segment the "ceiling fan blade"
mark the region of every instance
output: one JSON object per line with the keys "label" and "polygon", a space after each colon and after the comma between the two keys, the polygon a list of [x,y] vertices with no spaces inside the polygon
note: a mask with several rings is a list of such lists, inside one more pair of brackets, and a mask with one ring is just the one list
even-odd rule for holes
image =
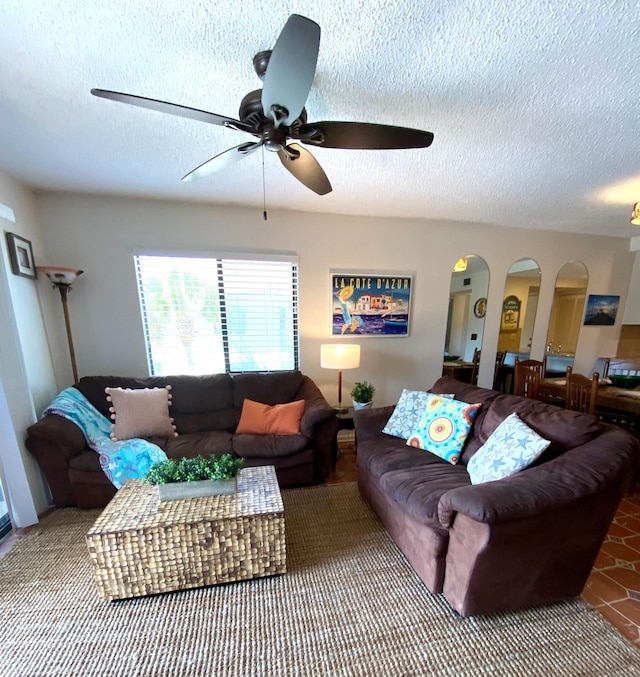
{"label": "ceiling fan blade", "polygon": [[[291,125],[299,116],[304,106],[312,84],[315,72],[319,48],[320,26],[302,15],[293,14],[288,19],[279,36],[270,56],[265,75],[261,101],[265,116],[273,118],[276,123],[282,122],[286,125]],[[279,114],[280,109],[286,110]]]}
{"label": "ceiling fan blade", "polygon": [[291,144],[277,153],[283,165],[291,174],[308,188],[320,195],[324,195],[332,191],[331,185],[324,171],[320,165],[310,152],[297,144]]}
{"label": "ceiling fan blade", "polygon": [[226,168],[245,157],[247,155],[254,151],[262,145],[262,141],[258,142],[251,142],[238,145],[220,153],[202,164],[184,176],[181,181],[190,181],[204,177]]}
{"label": "ceiling fan blade", "polygon": [[94,88],[90,90],[94,96],[160,112],[218,125],[257,135],[254,129],[249,125],[240,121],[213,113],[176,104],[129,94]]}
{"label": "ceiling fan blade", "polygon": [[428,147],[432,142],[434,137],[433,133],[416,129],[379,124],[355,122],[330,122],[325,121],[301,125],[296,131],[292,130],[291,136],[307,144],[330,148],[357,149],[399,149]]}

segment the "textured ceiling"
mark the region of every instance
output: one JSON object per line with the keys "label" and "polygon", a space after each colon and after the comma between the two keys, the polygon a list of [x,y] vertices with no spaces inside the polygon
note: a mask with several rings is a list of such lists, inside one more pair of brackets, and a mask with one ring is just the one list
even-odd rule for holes
{"label": "textured ceiling", "polygon": [[634,0],[433,0],[429,2],[374,0],[367,2],[304,1],[134,0],[1,0],[0,5],[0,168],[35,188],[147,196],[262,207],[262,152],[257,152],[222,172],[189,184],[179,181],[185,173],[227,148],[251,139],[240,132],[91,97],[91,87],[122,91],[199,108],[235,118],[243,95],[262,86],[251,66],[254,53],[271,48],[290,13],[300,13],[320,23],[322,31],[316,75],[306,106],[310,120],[353,120],[417,127],[435,133],[430,149],[375,151],[311,149],[333,184],[333,192],[321,198],[302,186],[284,170],[275,154],[264,152],[267,207],[336,213],[477,221],[520,227],[631,236],[640,232],[628,223],[633,202],[640,200],[640,13]]}

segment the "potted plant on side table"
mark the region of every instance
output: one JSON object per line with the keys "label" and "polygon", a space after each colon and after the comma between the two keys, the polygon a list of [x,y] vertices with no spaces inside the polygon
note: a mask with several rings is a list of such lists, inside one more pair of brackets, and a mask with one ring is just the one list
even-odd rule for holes
{"label": "potted plant on side table", "polygon": [[362,409],[371,407],[374,394],[375,394],[375,387],[370,383],[366,381],[356,382],[351,390],[351,394],[353,401],[354,410]]}
{"label": "potted plant on side table", "polygon": [[199,456],[193,458],[171,459],[153,464],[143,479],[144,483],[158,486],[159,501],[175,500],[213,495],[225,495],[237,493],[237,474],[244,465],[244,458],[235,458],[226,452],[218,458],[214,456],[207,458]]}

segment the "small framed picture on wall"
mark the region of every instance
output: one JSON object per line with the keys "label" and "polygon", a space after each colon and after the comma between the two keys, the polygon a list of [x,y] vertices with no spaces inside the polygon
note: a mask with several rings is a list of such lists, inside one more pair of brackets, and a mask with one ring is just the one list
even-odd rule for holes
{"label": "small framed picture on wall", "polygon": [[9,254],[11,263],[11,267],[13,274],[33,279],[36,279],[37,275],[31,242],[11,232],[6,233]]}

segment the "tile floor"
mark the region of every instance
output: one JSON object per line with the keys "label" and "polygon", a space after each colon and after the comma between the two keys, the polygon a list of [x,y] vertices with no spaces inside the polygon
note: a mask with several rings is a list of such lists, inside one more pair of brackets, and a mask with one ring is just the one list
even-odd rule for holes
{"label": "tile floor", "polygon": [[[640,648],[640,490],[633,495],[624,497],[595,564],[582,596],[625,636]],[[357,481],[356,457],[353,431],[340,431],[339,436],[339,444],[340,450],[336,467],[329,480],[328,484],[338,484]],[[17,539],[29,531],[29,529],[21,529],[5,538],[0,544],[0,557],[10,549]]]}

